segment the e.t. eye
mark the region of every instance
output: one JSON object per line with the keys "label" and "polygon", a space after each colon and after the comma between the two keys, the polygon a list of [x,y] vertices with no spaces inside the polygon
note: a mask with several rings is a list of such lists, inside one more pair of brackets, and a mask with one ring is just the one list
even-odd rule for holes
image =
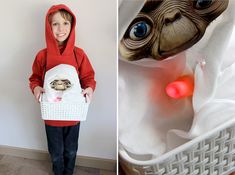
{"label": "e.t. eye", "polygon": [[203,9],[206,8],[211,5],[213,0],[195,0],[195,8],[199,9]]}
{"label": "e.t. eye", "polygon": [[129,35],[132,40],[140,40],[146,37],[147,37],[150,32],[150,27],[151,29],[150,25],[143,21],[142,21],[135,23],[132,27],[130,31]]}

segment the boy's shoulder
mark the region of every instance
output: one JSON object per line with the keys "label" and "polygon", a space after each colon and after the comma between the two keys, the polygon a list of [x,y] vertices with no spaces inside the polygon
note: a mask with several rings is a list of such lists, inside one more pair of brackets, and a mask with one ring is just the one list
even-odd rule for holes
{"label": "boy's shoulder", "polygon": [[84,50],[82,48],[75,46],[74,49],[76,54],[82,55],[85,54]]}
{"label": "boy's shoulder", "polygon": [[47,50],[45,47],[43,50],[42,48],[39,52],[38,50],[37,56],[36,54],[37,59],[41,59],[45,58]]}

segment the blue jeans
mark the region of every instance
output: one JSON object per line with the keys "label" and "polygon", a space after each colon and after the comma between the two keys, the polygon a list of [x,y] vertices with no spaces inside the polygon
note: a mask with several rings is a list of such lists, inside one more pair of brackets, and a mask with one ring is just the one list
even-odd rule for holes
{"label": "blue jeans", "polygon": [[74,126],[60,127],[45,125],[46,132],[48,145],[48,150],[50,154],[52,162],[52,166],[54,174],[55,175],[72,175],[74,170],[75,165],[76,155],[78,147],[78,141],[80,124],[79,122],[78,124]]}

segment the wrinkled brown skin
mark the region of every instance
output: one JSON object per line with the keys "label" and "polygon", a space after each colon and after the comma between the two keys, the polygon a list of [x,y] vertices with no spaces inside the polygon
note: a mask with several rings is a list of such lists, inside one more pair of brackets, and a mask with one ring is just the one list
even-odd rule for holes
{"label": "wrinkled brown skin", "polygon": [[53,81],[50,83],[52,89],[56,90],[57,91],[64,91],[70,88],[71,88],[71,82],[67,79],[57,79]]}
{"label": "wrinkled brown skin", "polygon": [[[150,57],[157,60],[161,60],[168,57],[176,54],[180,52],[189,48],[199,41],[203,36],[208,25],[215,19],[227,8],[229,0],[211,0],[212,2],[209,6],[202,8],[198,7],[197,0],[147,0],[144,6],[137,16],[132,22],[129,26],[121,41],[119,45],[119,50],[122,57],[127,60],[131,61],[138,60],[142,58]],[[141,21],[145,21],[150,27],[150,31],[148,35],[144,37],[137,40],[131,39],[130,34],[131,30],[136,23]]]}

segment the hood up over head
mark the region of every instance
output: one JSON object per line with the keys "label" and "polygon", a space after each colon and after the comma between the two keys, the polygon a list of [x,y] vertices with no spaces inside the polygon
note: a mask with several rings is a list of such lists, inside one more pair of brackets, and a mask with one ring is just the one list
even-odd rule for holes
{"label": "hood up over head", "polygon": [[[56,55],[60,56],[60,55],[64,56],[67,55],[71,55],[73,52],[75,41],[75,32],[76,18],[74,14],[72,12],[67,6],[63,4],[58,4],[60,5],[53,5],[48,11],[46,15],[45,26],[45,34],[46,38],[47,50],[48,55]],[[58,45],[56,40],[53,35],[53,34],[49,20],[49,15],[60,10],[65,10],[71,14],[73,18],[73,21],[71,27],[71,31],[69,36],[67,40],[65,48],[62,54],[60,54],[59,46]]]}

